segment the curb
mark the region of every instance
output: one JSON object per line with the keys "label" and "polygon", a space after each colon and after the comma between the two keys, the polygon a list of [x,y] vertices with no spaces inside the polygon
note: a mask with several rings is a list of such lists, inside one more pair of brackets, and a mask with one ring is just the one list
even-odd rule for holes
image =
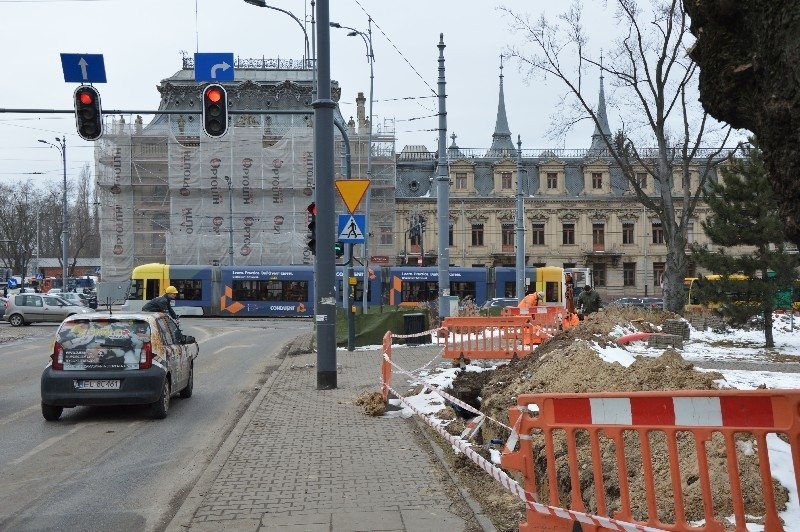
{"label": "curb", "polygon": [[282,351],[278,356],[283,358],[279,367],[272,372],[254,399],[221,445],[208,465],[169,523],[164,529],[165,532],[184,532],[191,527],[195,512],[202,505],[205,495],[216,479],[248,426],[252,420],[281,371],[290,363],[291,359],[285,356],[289,346],[293,344],[293,339]]}
{"label": "curb", "polygon": [[414,421],[423,437],[424,437],[432,449],[438,460],[448,475],[451,481],[472,512],[478,524],[484,532],[497,532],[496,528],[488,517],[484,513],[480,505],[474,500],[466,489],[462,487],[456,474],[452,469],[443,451],[436,441],[433,440],[427,432],[428,426],[424,424],[415,416],[413,416]]}

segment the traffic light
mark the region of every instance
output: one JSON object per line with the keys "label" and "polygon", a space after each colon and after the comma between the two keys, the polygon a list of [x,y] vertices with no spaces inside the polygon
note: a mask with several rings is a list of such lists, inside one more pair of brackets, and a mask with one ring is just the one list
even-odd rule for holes
{"label": "traffic light", "polygon": [[337,259],[342,257],[344,254],[344,243],[340,241],[336,241],[335,244],[335,256]]}
{"label": "traffic light", "polygon": [[227,94],[225,90],[221,85],[215,84],[211,84],[206,87],[203,92],[202,114],[203,128],[206,135],[212,138],[217,138],[222,137],[226,133],[228,125],[227,100]]}
{"label": "traffic light", "polygon": [[309,223],[308,222],[309,240],[307,246],[310,251],[312,255],[316,255],[316,206],[315,202],[313,202],[307,206],[308,219]]}
{"label": "traffic light", "polygon": [[93,86],[83,85],[74,90],[74,105],[76,116],[76,120],[77,132],[82,139],[89,141],[93,141],[99,139],[102,134],[102,115],[100,97],[99,93]]}

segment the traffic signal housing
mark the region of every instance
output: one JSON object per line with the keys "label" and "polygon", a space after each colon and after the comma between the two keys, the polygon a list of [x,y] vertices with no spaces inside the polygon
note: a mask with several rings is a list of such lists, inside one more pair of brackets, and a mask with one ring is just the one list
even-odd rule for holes
{"label": "traffic signal housing", "polygon": [[76,125],[79,136],[83,139],[89,141],[94,141],[100,138],[103,132],[102,123],[102,114],[100,97],[99,93],[93,86],[83,85],[74,90],[74,105],[76,117]]}
{"label": "traffic signal housing", "polygon": [[307,246],[310,251],[312,255],[316,255],[316,206],[315,202],[308,205],[307,210],[308,227],[309,239],[307,243]]}
{"label": "traffic signal housing", "polygon": [[202,116],[203,130],[206,135],[212,138],[217,138],[222,137],[226,133],[228,125],[227,99],[226,89],[218,84],[210,84],[203,89],[202,106]]}
{"label": "traffic signal housing", "polygon": [[345,247],[343,242],[341,241],[336,241],[335,244],[335,256],[337,259],[342,257],[344,254],[344,249]]}

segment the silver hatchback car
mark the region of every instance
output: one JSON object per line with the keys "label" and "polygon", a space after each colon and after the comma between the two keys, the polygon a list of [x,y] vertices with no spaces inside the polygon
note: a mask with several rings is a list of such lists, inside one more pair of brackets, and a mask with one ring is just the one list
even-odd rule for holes
{"label": "silver hatchback car", "polygon": [[14,326],[20,326],[38,322],[51,322],[60,323],[70,315],[89,313],[93,310],[84,306],[73,304],[55,295],[30,293],[25,293],[9,297],[5,310],[4,319]]}

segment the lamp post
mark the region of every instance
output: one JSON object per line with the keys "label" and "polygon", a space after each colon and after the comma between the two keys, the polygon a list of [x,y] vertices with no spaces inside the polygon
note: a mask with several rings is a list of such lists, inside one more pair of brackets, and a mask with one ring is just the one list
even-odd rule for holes
{"label": "lamp post", "polygon": [[347,36],[360,36],[364,42],[367,50],[367,58],[370,68],[369,124],[368,135],[367,166],[367,177],[370,182],[370,187],[367,188],[365,200],[365,227],[364,254],[364,274],[363,279],[364,287],[362,291],[363,295],[363,313],[368,314],[368,292],[367,287],[369,266],[368,245],[370,233],[370,206],[372,171],[372,137],[373,125],[372,121],[373,117],[374,59],[371,32],[371,16],[368,19],[368,30],[366,34],[351,27],[344,26],[336,22],[329,22],[331,27],[350,30]]}
{"label": "lamp post", "polygon": [[40,139],[38,141],[55,148],[59,151],[62,157],[63,177],[62,212],[62,290],[67,291],[68,268],[69,246],[69,235],[67,205],[67,188],[66,165],[66,141],[65,137],[62,138],[56,137],[55,141],[61,144],[56,144]]}
{"label": "lamp post", "polygon": [[260,7],[266,8],[278,11],[288,15],[297,22],[303,32],[305,41],[305,48],[304,65],[310,58],[310,52],[308,34],[303,24],[294,14],[287,10],[277,7],[269,5],[263,0],[244,0],[246,3]]}
{"label": "lamp post", "polygon": [[231,176],[224,176],[227,183],[228,188],[229,208],[229,265],[232,266],[234,265],[234,255],[233,220],[232,193],[232,181]]}

